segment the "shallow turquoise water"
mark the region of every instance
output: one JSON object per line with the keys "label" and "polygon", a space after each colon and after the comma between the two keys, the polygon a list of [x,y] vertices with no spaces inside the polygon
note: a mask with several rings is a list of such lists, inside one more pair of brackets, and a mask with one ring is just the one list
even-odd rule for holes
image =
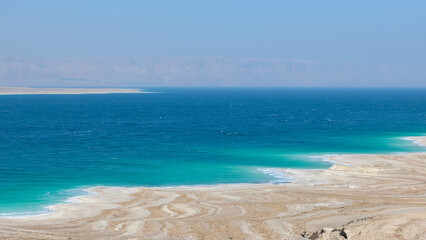
{"label": "shallow turquoise water", "polygon": [[249,182],[258,183],[277,180],[272,176],[262,173],[259,168],[279,167],[300,168],[328,168],[330,163],[312,160],[309,156],[345,153],[389,153],[422,151],[426,149],[401,139],[406,136],[422,135],[426,134],[426,89],[225,89],[198,89],[162,88],[147,90],[162,92],[157,94],[64,95],[0,96],[0,213],[35,211],[43,210],[43,206],[62,201],[70,196],[82,193],[75,190],[99,185],[116,186],[166,186]]}

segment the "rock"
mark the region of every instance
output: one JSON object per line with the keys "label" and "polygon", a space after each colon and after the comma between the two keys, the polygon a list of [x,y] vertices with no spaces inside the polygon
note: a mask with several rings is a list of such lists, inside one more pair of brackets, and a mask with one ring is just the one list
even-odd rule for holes
{"label": "rock", "polygon": [[348,238],[348,234],[345,229],[346,228],[334,228],[336,229],[330,228],[324,228],[320,230],[322,231],[316,231],[311,233],[305,232],[302,233],[301,236],[307,239],[318,240],[346,240],[351,238]]}

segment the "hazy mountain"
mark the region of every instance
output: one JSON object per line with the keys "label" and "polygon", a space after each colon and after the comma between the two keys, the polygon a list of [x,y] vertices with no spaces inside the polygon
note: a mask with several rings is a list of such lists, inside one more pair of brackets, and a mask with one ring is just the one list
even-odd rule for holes
{"label": "hazy mountain", "polygon": [[376,86],[426,86],[426,71],[422,69],[398,65],[381,65],[338,63],[273,59],[234,59],[209,57],[211,58],[149,58],[127,59],[73,59],[51,60],[28,60],[16,58],[0,58],[0,86],[58,87],[113,87],[120,86],[133,87],[156,86],[342,86],[357,86],[361,87]]}

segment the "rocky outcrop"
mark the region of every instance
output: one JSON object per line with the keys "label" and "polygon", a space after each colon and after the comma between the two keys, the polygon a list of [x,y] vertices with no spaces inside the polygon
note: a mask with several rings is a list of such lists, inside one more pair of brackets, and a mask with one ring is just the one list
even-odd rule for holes
{"label": "rocky outcrop", "polygon": [[336,229],[330,228],[324,228],[319,231],[317,231],[310,233],[304,232],[300,235],[305,238],[315,240],[319,239],[324,240],[338,240],[351,239],[348,234],[345,230],[345,228],[334,228]]}

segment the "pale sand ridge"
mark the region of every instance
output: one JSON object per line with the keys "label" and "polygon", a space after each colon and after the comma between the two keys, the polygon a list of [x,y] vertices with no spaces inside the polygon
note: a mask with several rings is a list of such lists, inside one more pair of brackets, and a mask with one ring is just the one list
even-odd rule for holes
{"label": "pale sand ridge", "polygon": [[[0,218],[0,239],[234,239],[420,239],[426,239],[426,153],[410,153],[400,155],[340,155],[330,157],[332,161],[340,162],[327,170],[306,170],[284,169],[278,170],[295,179],[292,183],[279,185],[267,184],[246,184],[220,185],[202,188],[127,188],[99,187],[90,189],[98,195],[75,197],[76,203],[55,205],[52,213],[30,217]],[[426,137],[412,138],[424,143]]]}
{"label": "pale sand ridge", "polygon": [[132,89],[110,88],[37,88],[15,87],[0,87],[0,95],[15,95],[38,94],[98,94],[121,93],[146,93],[148,92],[143,92],[137,89]]}

